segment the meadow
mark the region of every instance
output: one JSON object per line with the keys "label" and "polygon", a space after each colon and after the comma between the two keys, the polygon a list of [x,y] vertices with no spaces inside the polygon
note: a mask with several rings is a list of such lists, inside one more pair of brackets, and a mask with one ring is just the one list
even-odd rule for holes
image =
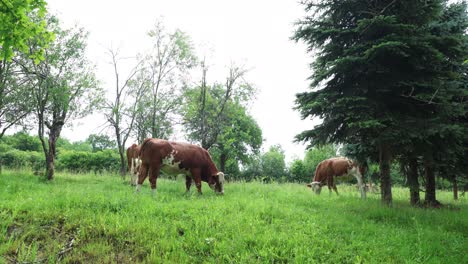
{"label": "meadow", "polygon": [[437,191],[438,199],[446,205],[440,209],[413,208],[409,206],[407,189],[393,188],[394,203],[392,208],[382,206],[378,194],[368,194],[367,200],[361,200],[357,191],[351,186],[337,186],[341,196],[327,194],[328,190],[324,189],[319,197],[314,194],[303,185],[290,183],[285,184],[250,182],[227,183],[224,196],[217,195],[203,183],[203,195],[198,195],[193,187],[190,194],[185,194],[185,185],[183,179],[175,180],[159,179],[157,195],[152,196],[147,181],[138,195],[116,175],[71,174],[57,173],[55,181],[47,182],[27,171],[6,171],[0,175],[0,263],[259,263],[468,263],[468,199],[464,196],[458,201],[453,201],[451,192]]}

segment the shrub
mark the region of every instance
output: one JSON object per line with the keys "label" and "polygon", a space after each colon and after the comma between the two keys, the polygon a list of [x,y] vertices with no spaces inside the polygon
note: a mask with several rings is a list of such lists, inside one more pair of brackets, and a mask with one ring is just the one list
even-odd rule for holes
{"label": "shrub", "polygon": [[110,150],[100,151],[95,153],[82,151],[62,150],[58,156],[56,168],[59,170],[67,170],[75,172],[87,172],[92,171],[96,172],[109,171],[116,171],[119,169],[120,159],[118,154],[114,151]]}
{"label": "shrub", "polygon": [[8,168],[18,169],[28,167],[36,169],[37,167],[44,166],[45,162],[44,156],[41,152],[31,151],[24,151],[13,149],[10,150],[1,154],[0,153],[0,157],[4,166]]}

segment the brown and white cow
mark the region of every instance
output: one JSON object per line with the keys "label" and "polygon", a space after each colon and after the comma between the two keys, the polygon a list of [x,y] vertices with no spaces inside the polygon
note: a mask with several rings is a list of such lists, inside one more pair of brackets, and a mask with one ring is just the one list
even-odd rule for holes
{"label": "brown and white cow", "polygon": [[142,184],[149,173],[149,179],[153,193],[155,192],[157,179],[161,170],[166,174],[184,174],[186,177],[186,190],[189,191],[193,178],[199,194],[201,194],[201,182],[203,181],[208,183],[211,189],[220,194],[224,194],[224,173],[219,171],[214,164],[208,151],[197,145],[150,138],[145,140],[141,146],[140,154],[141,164],[136,192],[140,191]]}
{"label": "brown and white cow", "polygon": [[325,160],[321,162],[317,165],[314,177],[312,182],[306,185],[309,187],[317,194],[320,194],[322,186],[327,185],[331,194],[332,189],[338,194],[336,186],[334,179],[336,177],[341,177],[349,175],[353,176],[357,179],[359,188],[361,193],[361,198],[365,198],[366,196],[363,185],[362,174],[361,168],[355,163],[351,160],[343,157],[338,157]]}
{"label": "brown and white cow", "polygon": [[138,173],[141,162],[139,158],[140,146],[134,144],[128,148],[127,149],[126,153],[127,157],[127,161],[128,165],[127,169],[129,172],[131,177],[130,182],[131,186],[135,186],[137,181]]}

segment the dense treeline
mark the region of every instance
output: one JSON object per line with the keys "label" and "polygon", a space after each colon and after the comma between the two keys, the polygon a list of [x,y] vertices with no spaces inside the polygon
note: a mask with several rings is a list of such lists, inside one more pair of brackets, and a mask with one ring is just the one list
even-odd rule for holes
{"label": "dense treeline", "polygon": [[[85,141],[71,142],[61,137],[57,142],[57,152],[56,169],[74,172],[108,172],[117,173],[120,169],[119,154],[114,142],[107,136],[102,136],[91,134]],[[292,176],[293,174],[286,165],[284,152],[280,146],[273,146],[268,151],[254,155],[248,156],[245,161],[245,167],[240,168],[233,158],[228,159],[225,168],[228,180],[260,180],[268,182],[273,181],[287,182],[288,181],[305,182],[310,181],[311,173],[304,171],[301,175],[302,178]],[[11,135],[7,135],[0,139],[0,157],[5,168],[18,169],[30,168],[39,174],[45,169],[45,159],[43,153],[41,153],[41,142],[37,137],[29,135],[27,132],[22,131]],[[214,160],[219,164],[219,160],[220,152],[216,150],[212,151]],[[311,166],[312,172],[320,160],[318,157]],[[334,154],[330,152],[319,156],[324,157],[334,156]]]}
{"label": "dense treeline", "polygon": [[[303,159],[295,159],[290,164],[286,164],[284,152],[279,145],[272,147],[267,151],[250,156],[244,167],[240,168],[229,158],[225,169],[228,181],[259,181],[267,183],[272,182],[293,182],[302,184],[310,182],[316,167],[322,160],[336,156],[337,147],[333,145],[327,145],[307,150]],[[77,173],[118,173],[120,169],[118,152],[113,141],[107,136],[91,134],[85,141],[72,142],[61,137],[57,142],[57,151],[56,170]],[[7,169],[31,169],[36,174],[41,174],[45,168],[45,158],[41,151],[40,140],[36,137],[23,131],[4,136],[0,141],[0,158]],[[400,176],[404,173],[396,162],[391,169],[391,177],[394,184],[401,186],[408,186],[407,180]],[[365,177],[367,181],[377,185],[379,181],[378,172],[378,164],[371,163]],[[437,188],[446,189],[453,187],[449,180],[438,177]],[[214,162],[219,162],[219,152],[213,151]],[[355,184],[355,179],[347,179],[348,183]]]}

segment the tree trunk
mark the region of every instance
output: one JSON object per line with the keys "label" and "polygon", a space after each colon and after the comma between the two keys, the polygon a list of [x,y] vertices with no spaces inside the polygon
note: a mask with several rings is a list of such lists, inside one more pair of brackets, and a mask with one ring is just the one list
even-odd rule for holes
{"label": "tree trunk", "polygon": [[47,158],[46,161],[46,176],[49,181],[54,179],[54,174],[55,170],[54,163],[54,156],[49,153]]}
{"label": "tree trunk", "polygon": [[221,153],[220,158],[220,168],[221,172],[225,172],[225,168],[227,159],[228,158],[226,154],[225,153]]}
{"label": "tree trunk", "polygon": [[[458,188],[457,179],[455,175],[453,177],[453,192],[454,200],[458,200]],[[0,164],[0,174],[1,172],[1,162]]]}
{"label": "tree trunk", "polygon": [[120,174],[122,178],[122,180],[125,180],[126,172],[126,166],[124,154],[124,147],[122,146],[120,147],[119,147],[120,165]]}
{"label": "tree trunk", "polygon": [[48,143],[49,147],[46,160],[46,176],[49,181],[54,179],[55,168],[55,164],[56,146],[56,142],[57,138],[55,137],[56,133],[55,129],[51,129],[49,134],[49,138]]}
{"label": "tree trunk", "polygon": [[380,169],[381,189],[381,198],[383,203],[390,206],[392,205],[392,193],[391,189],[390,166],[390,161],[391,163],[390,155],[390,151],[388,146],[384,144],[382,144],[379,148],[379,165]]}
{"label": "tree trunk", "polygon": [[433,160],[432,155],[433,154],[429,153],[424,156],[425,182],[426,180],[425,187],[425,204],[429,206],[435,207],[440,206],[440,204],[436,199],[435,181],[434,164]]}
{"label": "tree trunk", "polygon": [[413,206],[419,205],[420,203],[419,183],[418,178],[418,165],[416,157],[411,157],[409,161],[409,170],[407,175],[408,183],[410,191],[410,204]]}

